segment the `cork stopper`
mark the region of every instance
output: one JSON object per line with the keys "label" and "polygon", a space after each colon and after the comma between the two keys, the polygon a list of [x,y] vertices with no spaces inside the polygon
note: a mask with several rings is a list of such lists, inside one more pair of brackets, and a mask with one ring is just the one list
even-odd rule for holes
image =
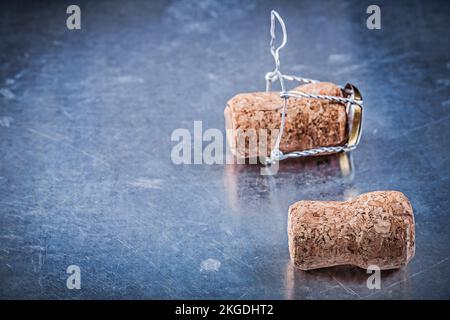
{"label": "cork stopper", "polygon": [[[282,111],[284,100],[280,97],[278,92],[255,92],[251,93],[241,93],[229,100],[224,112],[227,132],[227,140],[233,153],[239,157],[247,158],[270,155],[273,146],[280,127]],[[285,153],[310,149],[319,147],[344,145],[347,139],[346,129],[347,117],[345,105],[321,99],[305,98],[289,98],[286,116],[286,123],[280,146],[280,150]],[[341,89],[335,84],[324,82],[301,85],[293,90],[310,94],[323,95],[343,96]],[[262,148],[260,143],[265,144]],[[251,142],[254,137],[255,141]]]}
{"label": "cork stopper", "polygon": [[415,253],[415,242],[414,219],[412,207],[406,196],[402,193],[397,191],[377,191],[361,195],[352,200],[343,202],[331,201],[299,201],[290,206],[288,214],[288,232],[290,256],[296,267],[305,270],[341,265],[352,265],[366,269],[371,265],[375,265],[382,269],[395,269],[406,265],[413,257]]}

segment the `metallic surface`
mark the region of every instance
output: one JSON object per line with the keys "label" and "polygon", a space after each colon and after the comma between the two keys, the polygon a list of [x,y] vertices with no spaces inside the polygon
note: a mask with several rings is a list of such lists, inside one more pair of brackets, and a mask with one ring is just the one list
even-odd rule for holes
{"label": "metallic surface", "polygon": [[[366,29],[368,1],[247,2],[200,1],[175,1],[79,1],[82,13],[82,30],[74,31],[66,29],[66,7],[73,2],[13,1],[1,4],[0,19],[0,298],[84,299],[89,298],[266,298],[283,299],[450,298],[450,243],[449,186],[450,84],[449,3],[432,1],[378,2],[382,13],[382,30]],[[258,165],[176,165],[171,162],[172,130],[185,127],[193,136],[194,120],[202,120],[203,132],[212,127],[224,131],[223,107],[229,98],[239,92],[260,91],[265,87],[260,73],[274,64],[268,49],[269,10],[276,9],[287,22],[291,37],[281,55],[285,72],[314,79],[356,84],[364,95],[364,132],[357,150],[352,153],[353,172],[342,175],[339,156],[283,161],[276,176],[263,176]],[[413,204],[416,222],[416,256],[405,269],[382,272],[381,290],[368,290],[366,270],[342,267],[305,272],[294,269],[289,259],[286,228],[288,205],[301,199],[342,200],[373,190],[401,190]],[[81,290],[69,290],[66,286],[68,265],[81,267]]]}

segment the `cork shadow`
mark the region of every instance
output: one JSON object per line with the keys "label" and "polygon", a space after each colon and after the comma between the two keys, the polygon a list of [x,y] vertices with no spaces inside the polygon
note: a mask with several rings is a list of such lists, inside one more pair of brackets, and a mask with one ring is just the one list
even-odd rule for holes
{"label": "cork shadow", "polygon": [[[367,282],[372,273],[367,273],[367,270],[351,265],[344,265],[328,267],[306,271],[295,268],[290,260],[286,269],[286,273],[289,274],[291,284],[288,288],[288,297],[293,298],[302,292],[301,288],[313,283],[317,288],[314,298],[326,298],[330,296],[335,297],[340,292],[342,296],[346,296],[358,299],[363,299],[377,293],[382,293],[382,289],[387,286],[386,283],[390,283],[401,278],[404,273],[403,268],[386,270],[381,270],[381,290],[368,289]],[[325,287],[319,284],[326,284]]]}

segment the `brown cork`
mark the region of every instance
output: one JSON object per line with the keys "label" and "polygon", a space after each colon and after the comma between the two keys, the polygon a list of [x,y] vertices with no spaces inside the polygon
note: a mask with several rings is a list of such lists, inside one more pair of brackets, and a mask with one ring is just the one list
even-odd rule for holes
{"label": "brown cork", "polygon": [[288,232],[290,256],[296,267],[305,270],[341,265],[353,265],[366,269],[371,265],[375,265],[382,269],[392,269],[399,268],[407,264],[415,254],[415,242],[414,217],[411,205],[403,193],[396,191],[377,191],[360,195],[353,200],[341,202],[333,201],[299,201],[290,206],[288,216]]}
{"label": "brown cork", "polygon": [[[255,92],[253,93],[241,93],[229,100],[224,112],[227,132],[227,139],[231,150],[236,156],[246,158],[261,156],[268,156],[275,141],[280,127],[282,110],[284,100],[280,97],[278,92]],[[346,141],[346,126],[347,118],[345,105],[321,99],[303,98],[289,98],[286,116],[286,123],[280,146],[280,150],[285,153],[294,151],[298,151],[327,146],[343,145]],[[318,83],[301,85],[293,90],[306,93],[338,96],[342,96],[341,89],[334,84],[324,82]],[[257,137],[257,143],[249,142],[251,138],[244,139],[245,136],[250,137]],[[265,148],[258,147],[260,143],[265,144]],[[261,134],[261,129],[265,129],[266,135]]]}

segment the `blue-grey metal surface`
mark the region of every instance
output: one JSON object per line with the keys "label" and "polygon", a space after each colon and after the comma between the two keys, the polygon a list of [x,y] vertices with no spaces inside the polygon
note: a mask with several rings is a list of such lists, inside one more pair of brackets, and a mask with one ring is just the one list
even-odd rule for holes
{"label": "blue-grey metal surface", "polygon": [[[78,2],[82,12],[82,30],[72,32],[66,28],[66,7],[73,2],[2,2],[0,14],[0,298],[243,298],[307,299],[334,298],[450,298],[449,132],[450,84],[449,3],[428,1],[378,2],[382,13],[382,30],[367,30],[366,23],[368,1],[243,2],[201,1],[188,2],[106,1]],[[286,162],[275,177],[261,176],[257,166],[175,165],[171,163],[171,132],[178,127],[193,130],[193,120],[203,120],[203,129],[224,128],[223,109],[227,100],[238,92],[264,90],[264,74],[274,66],[268,48],[269,10],[276,9],[286,21],[290,40],[281,54],[283,72],[344,84],[350,81],[359,87],[365,100],[364,132],[359,148],[353,152],[354,170],[351,176],[342,177],[336,157]],[[417,247],[415,259],[404,269],[382,273],[382,290],[369,290],[366,286],[367,275],[364,270],[342,267],[306,272],[294,270],[288,255],[286,224],[288,206],[299,199],[344,199],[360,193],[384,189],[400,190],[409,197],[415,210]],[[81,290],[68,290],[66,268],[73,263],[81,268]]]}

